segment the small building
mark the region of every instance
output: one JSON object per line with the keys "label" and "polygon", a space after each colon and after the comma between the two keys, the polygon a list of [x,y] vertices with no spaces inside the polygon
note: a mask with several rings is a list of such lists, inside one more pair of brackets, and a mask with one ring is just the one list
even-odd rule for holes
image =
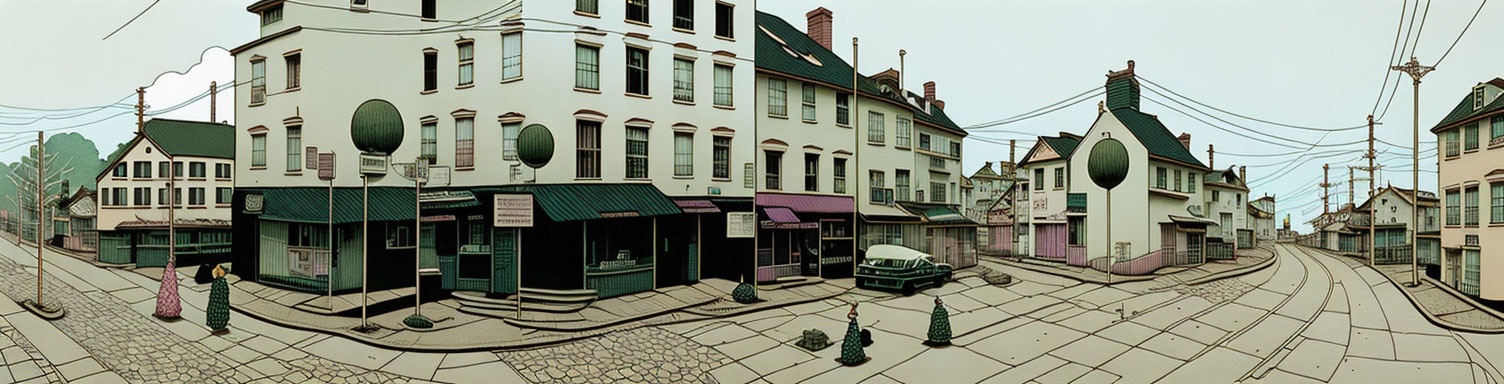
{"label": "small building", "polygon": [[[1420,264],[1427,265],[1428,272],[1440,273],[1439,212],[1440,201],[1433,192],[1421,191],[1417,194],[1416,190],[1385,186],[1357,207],[1355,227],[1365,240],[1372,232],[1373,264],[1394,264],[1409,263],[1411,255],[1411,233],[1418,230],[1418,259]],[[1418,227],[1411,225],[1412,217],[1418,204],[1421,222]],[[1374,213],[1370,219],[1370,209]],[[1367,227],[1371,222],[1372,228]]]}
{"label": "small building", "polygon": [[62,246],[66,249],[81,252],[91,253],[96,251],[98,242],[96,226],[97,208],[95,191],[85,187],[81,187],[76,191],[59,202],[62,213],[66,218],[66,224],[64,225]]}
{"label": "small building", "polygon": [[1208,257],[1230,258],[1231,246],[1235,245],[1239,248],[1247,248],[1252,246],[1253,231],[1247,225],[1247,197],[1249,190],[1239,172],[1235,172],[1233,168],[1209,172],[1203,175],[1204,195],[1204,217],[1210,220],[1214,220],[1217,224],[1209,226],[1206,236],[1209,244]]}
{"label": "small building", "polygon": [[1253,200],[1248,203],[1247,216],[1247,221],[1254,234],[1255,239],[1259,242],[1273,241],[1277,239],[1279,234],[1275,222],[1276,209],[1275,206],[1275,197],[1267,195]]}
{"label": "small building", "polygon": [[[171,212],[176,230],[176,251],[180,265],[227,261],[231,252],[230,239],[231,194],[233,186],[232,173],[234,166],[234,127],[226,124],[156,118],[146,122],[116,158],[109,160],[105,170],[96,178],[99,198],[95,227],[98,232],[98,261],[115,264],[133,264],[139,267],[164,266],[168,260],[168,219]],[[169,185],[176,188],[169,193]]]}

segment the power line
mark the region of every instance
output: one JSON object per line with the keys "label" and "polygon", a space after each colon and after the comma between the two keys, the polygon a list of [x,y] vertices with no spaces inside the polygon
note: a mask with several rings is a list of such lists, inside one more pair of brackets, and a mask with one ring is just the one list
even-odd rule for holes
{"label": "power line", "polygon": [[119,27],[101,39],[102,40],[106,40],[121,30],[135,21],[140,17],[155,6],[161,0],[155,0],[139,13],[133,17],[124,24]]}
{"label": "power line", "polygon": [[1365,128],[1366,124],[1349,127],[1335,128],[1328,128],[1312,127],[1281,123],[1248,116],[1236,113],[1213,106],[1183,95],[1142,76],[1136,77],[1145,81],[1145,82],[1176,96],[1190,101],[1201,106],[1234,116],[1250,120],[1278,126],[1311,131],[1328,132],[1336,132],[1353,130]]}
{"label": "power line", "polygon": [[[1394,40],[1391,50],[1391,57],[1386,63],[1386,67],[1395,63],[1396,55],[1398,50],[1400,39],[1399,32],[1404,29],[1405,19],[1404,12],[1408,5],[1408,0],[1403,0],[1400,15],[1400,19],[1398,23]],[[1386,68],[1384,81],[1380,88],[1379,94],[1369,115],[1374,115],[1378,110],[1378,106],[1384,99],[1384,91],[1388,86],[1388,82],[1391,75],[1398,75],[1393,73]],[[1391,91],[1391,101],[1393,94]],[[1396,82],[1400,81],[1396,78]]]}
{"label": "power line", "polygon": [[1080,93],[1034,110],[1013,116],[984,123],[977,124],[962,128],[968,130],[988,127],[991,126],[1005,124],[1021,117],[1035,113],[1084,96],[1098,90],[1097,96],[1106,92],[1098,87],[1093,87]]}
{"label": "power line", "polygon": [[1447,50],[1433,66],[1439,65],[1441,61],[1445,59],[1466,33],[1481,11],[1488,0],[1483,0],[1468,23],[1459,35]]}

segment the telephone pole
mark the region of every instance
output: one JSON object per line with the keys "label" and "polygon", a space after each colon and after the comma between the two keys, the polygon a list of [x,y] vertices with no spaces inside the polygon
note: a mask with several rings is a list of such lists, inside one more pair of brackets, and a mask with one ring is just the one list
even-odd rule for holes
{"label": "telephone pole", "polygon": [[1357,167],[1368,172],[1366,180],[1369,184],[1368,198],[1369,210],[1369,258],[1368,256],[1370,267],[1376,264],[1376,226],[1377,222],[1376,213],[1376,206],[1373,202],[1373,198],[1377,192],[1377,186],[1375,180],[1375,172],[1376,168],[1374,163],[1376,156],[1374,149],[1374,127],[1375,123],[1372,115],[1367,115],[1368,131],[1368,149],[1363,157],[1368,160],[1368,167]]}
{"label": "telephone pole", "polygon": [[1419,223],[1418,197],[1419,191],[1418,181],[1419,177],[1419,100],[1420,96],[1419,89],[1423,76],[1435,70],[1434,66],[1422,66],[1416,57],[1412,56],[1411,60],[1403,65],[1391,66],[1391,70],[1401,71],[1411,76],[1413,81],[1413,137],[1411,150],[1412,154],[1412,183],[1416,196],[1416,209],[1412,209],[1412,215],[1410,235],[1412,266],[1412,287],[1418,285],[1418,229],[1415,225]]}
{"label": "telephone pole", "polygon": [[1017,200],[1017,194],[1022,192],[1018,191],[1016,171],[1017,162],[1016,155],[1016,140],[1010,139],[1009,142],[1010,149],[1009,154],[1009,165],[1006,167],[1010,184],[1010,193],[1008,198],[1010,207],[1010,233],[1009,252],[1010,256],[1015,256],[1017,244],[1019,223]]}
{"label": "telephone pole", "polygon": [[1329,181],[1329,164],[1323,164],[1323,182],[1317,185],[1322,187],[1322,195],[1321,197],[1323,205],[1323,215],[1330,213],[1329,196],[1330,198],[1329,189],[1332,185]]}

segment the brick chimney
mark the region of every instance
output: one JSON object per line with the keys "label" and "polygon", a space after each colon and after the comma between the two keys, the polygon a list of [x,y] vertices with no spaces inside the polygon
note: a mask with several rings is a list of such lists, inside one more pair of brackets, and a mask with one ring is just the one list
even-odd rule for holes
{"label": "brick chimney", "polygon": [[930,81],[923,84],[924,95],[926,103],[940,109],[944,109],[945,102],[937,99],[936,90],[936,82]]}
{"label": "brick chimney", "polygon": [[828,50],[832,50],[833,22],[832,12],[824,7],[820,7],[807,13],[807,35],[813,40]]}
{"label": "brick chimney", "polygon": [[1190,147],[1191,143],[1191,135],[1188,133],[1183,133],[1177,137],[1178,139],[1185,149],[1188,151]]}
{"label": "brick chimney", "polygon": [[1247,183],[1247,179],[1246,166],[1240,166],[1239,169],[1239,178],[1245,183]]}

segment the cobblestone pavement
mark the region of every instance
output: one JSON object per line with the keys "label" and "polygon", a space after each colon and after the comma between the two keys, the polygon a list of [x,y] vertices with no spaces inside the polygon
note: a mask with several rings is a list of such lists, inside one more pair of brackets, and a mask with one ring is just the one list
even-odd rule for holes
{"label": "cobblestone pavement", "polygon": [[711,369],[731,362],[730,358],[715,349],[690,342],[687,338],[655,327],[650,327],[615,333],[558,346],[520,351],[499,353],[501,360],[510,362],[524,378],[532,382],[573,383],[649,382],[676,383],[718,383],[709,373]]}

